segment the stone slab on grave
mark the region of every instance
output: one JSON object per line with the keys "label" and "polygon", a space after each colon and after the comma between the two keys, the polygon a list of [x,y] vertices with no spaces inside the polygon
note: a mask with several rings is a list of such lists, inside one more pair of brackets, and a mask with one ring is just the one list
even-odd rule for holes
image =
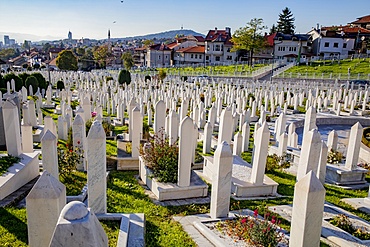
{"label": "stone slab on grave", "polygon": [[366,182],[365,177],[368,172],[368,170],[360,167],[356,169],[350,170],[346,169],[344,165],[328,164],[327,163],[326,170],[326,182],[335,184],[336,185],[346,185],[365,184]]}
{"label": "stone slab on grave", "polygon": [[[333,205],[329,203],[325,203],[323,216],[321,233],[321,237],[328,241],[330,246],[353,247],[366,247],[370,246],[370,240],[361,240],[355,237],[341,229],[329,223],[330,219],[331,219],[337,215],[342,214],[346,215],[349,219],[352,224],[355,228],[361,228],[370,229],[370,223],[351,213]],[[292,211],[292,205],[283,205],[281,206],[272,206],[268,207],[271,211],[278,214],[286,220],[291,221]]]}
{"label": "stone slab on grave", "polygon": [[55,106],[55,102],[51,102],[47,103],[48,102],[43,102],[42,108],[49,109],[55,109],[56,105]]}
{"label": "stone slab on grave", "polygon": [[4,199],[4,198],[20,188],[39,175],[39,167],[38,152],[32,152],[34,153],[21,154],[19,157],[22,159],[9,168],[7,172],[0,177],[0,200]]}
{"label": "stone slab on grave", "polygon": [[170,200],[191,198],[202,197],[206,197],[208,192],[208,187],[206,183],[193,171],[191,171],[190,184],[189,186],[179,186],[173,183],[163,183],[159,182],[154,178],[150,178],[152,172],[149,168],[145,166],[144,160],[140,157],[139,158],[140,169],[139,171],[141,180],[145,183],[158,199],[160,201]]}
{"label": "stone slab on grave", "polygon": [[[236,197],[257,197],[274,196],[278,196],[277,191],[278,183],[277,183],[265,175],[264,176],[263,184],[257,185],[250,182],[249,183],[252,171],[252,166],[248,163],[238,156],[233,156],[232,180],[231,193]],[[213,176],[213,170],[214,165],[213,162],[214,158],[210,156],[205,156],[204,159],[203,175],[205,176],[206,180],[210,180]]]}

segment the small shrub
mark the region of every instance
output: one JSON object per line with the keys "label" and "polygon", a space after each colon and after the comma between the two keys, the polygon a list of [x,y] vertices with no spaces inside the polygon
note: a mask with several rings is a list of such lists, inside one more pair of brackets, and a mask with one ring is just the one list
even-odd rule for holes
{"label": "small shrub", "polygon": [[57,150],[58,154],[58,161],[59,175],[63,178],[65,182],[74,182],[72,181],[68,181],[68,178],[70,178],[70,174],[74,171],[75,171],[77,166],[81,161],[83,157],[83,150],[76,148],[73,151],[73,146],[69,146],[67,143],[66,147],[68,148],[59,148],[59,146]]}
{"label": "small shrub", "polygon": [[107,82],[114,79],[112,78],[114,77],[109,76],[106,77],[106,82]]}
{"label": "small shrub", "polygon": [[121,70],[118,77],[118,81],[121,86],[124,82],[127,86],[128,85],[131,83],[131,75],[129,71],[127,70]]}
{"label": "small shrub", "polygon": [[57,87],[56,85],[57,89],[61,90],[65,88],[64,82],[61,80],[60,79],[57,83]]}
{"label": "small shrub", "polygon": [[362,240],[370,240],[370,233],[369,233],[364,230],[360,228],[355,228],[350,221],[348,216],[343,214],[339,214],[332,219],[331,218],[330,223],[339,228]]}
{"label": "small shrub", "polygon": [[343,154],[342,153],[338,151],[333,151],[335,150],[331,149],[328,154],[327,159],[327,163],[332,164],[337,164],[341,163],[343,158]]}
{"label": "small shrub", "polygon": [[149,145],[145,149],[141,146],[140,154],[144,160],[147,167],[153,170],[153,177],[157,179],[159,182],[168,183],[176,183],[178,178],[178,148],[176,144],[172,145],[169,144],[169,140],[164,137],[164,131],[162,130],[153,137],[149,139]]}
{"label": "small shrub", "polygon": [[278,154],[274,154],[272,155],[268,155],[266,161],[266,172],[270,172],[276,170],[280,170],[285,169],[290,167],[290,162],[286,159],[286,155],[280,156],[276,155]]}
{"label": "small shrub", "polygon": [[165,71],[166,70],[160,69],[158,75],[158,79],[163,82],[164,79],[166,78],[167,74]]}
{"label": "small shrub", "polygon": [[250,243],[254,246],[269,247],[276,246],[284,240],[284,235],[280,231],[279,222],[277,222],[276,217],[272,216],[270,222],[270,213],[265,214],[263,219],[258,218],[258,210],[256,209],[253,216],[242,216],[244,217],[237,216],[236,219],[232,220],[221,221],[216,224],[216,228],[220,231],[230,236],[236,240],[243,240],[246,242]]}

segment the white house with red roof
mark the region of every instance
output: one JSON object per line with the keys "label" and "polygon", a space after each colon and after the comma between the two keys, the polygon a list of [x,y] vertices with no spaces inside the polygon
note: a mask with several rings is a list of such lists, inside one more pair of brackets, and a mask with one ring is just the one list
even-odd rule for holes
{"label": "white house with red roof", "polygon": [[182,48],[176,51],[174,51],[174,64],[178,65],[181,64],[191,65],[192,64],[200,64],[198,63],[204,64],[205,62],[205,46],[191,46],[193,47]]}
{"label": "white house with red roof", "polygon": [[232,36],[231,33],[231,29],[228,27],[225,28],[225,30],[218,30],[217,27],[213,30],[210,30],[207,35],[205,39],[205,64],[218,64],[233,63],[236,58],[236,52],[230,52],[233,45],[231,41]]}
{"label": "white house with red roof", "polygon": [[351,26],[360,27],[370,30],[370,15],[366,15],[368,16],[365,16],[357,18],[357,20],[350,23],[349,23]]}

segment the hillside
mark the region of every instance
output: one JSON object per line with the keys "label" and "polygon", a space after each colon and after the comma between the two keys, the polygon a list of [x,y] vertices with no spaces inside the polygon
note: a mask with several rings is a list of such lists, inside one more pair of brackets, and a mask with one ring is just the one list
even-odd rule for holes
{"label": "hillside", "polygon": [[185,29],[182,29],[178,30],[174,30],[166,31],[158,33],[144,35],[138,36],[129,37],[121,38],[113,38],[112,41],[124,40],[141,39],[169,39],[173,38],[177,35],[183,35],[185,36],[192,35],[205,37],[205,35],[200,33],[198,33],[192,30]]}

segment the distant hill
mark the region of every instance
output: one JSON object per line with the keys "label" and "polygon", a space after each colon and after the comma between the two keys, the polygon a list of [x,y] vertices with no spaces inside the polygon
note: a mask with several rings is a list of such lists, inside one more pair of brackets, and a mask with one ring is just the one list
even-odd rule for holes
{"label": "distant hill", "polygon": [[177,35],[181,35],[188,36],[188,35],[199,36],[205,37],[205,35],[194,31],[193,30],[181,29],[179,30],[174,30],[166,31],[158,33],[144,35],[138,36],[129,37],[121,38],[112,38],[111,40],[114,42],[119,40],[123,40],[142,39],[147,39],[151,40],[156,39],[169,39],[173,38]]}

